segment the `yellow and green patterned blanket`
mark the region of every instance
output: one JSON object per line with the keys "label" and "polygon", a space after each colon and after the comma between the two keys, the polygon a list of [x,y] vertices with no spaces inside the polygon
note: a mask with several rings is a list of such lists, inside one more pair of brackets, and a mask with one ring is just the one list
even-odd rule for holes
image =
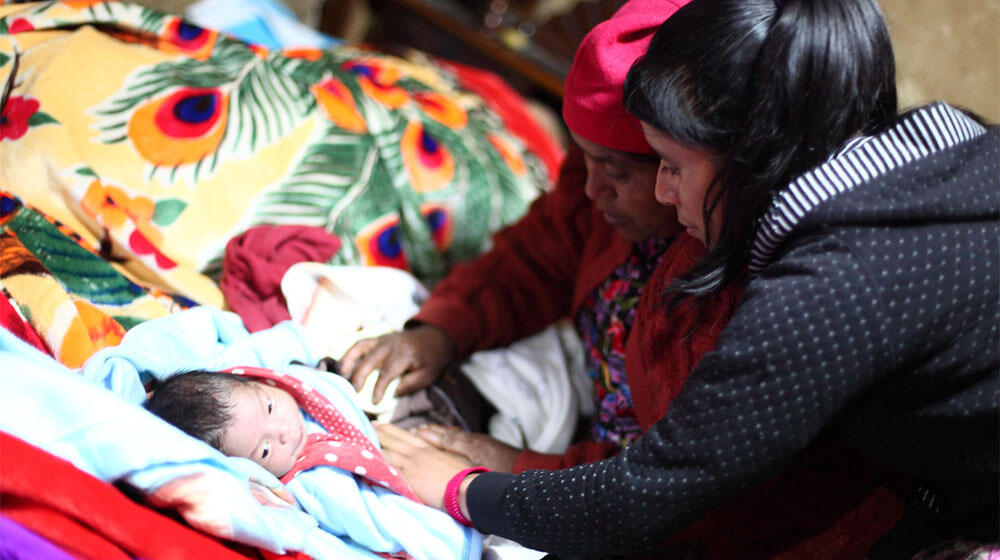
{"label": "yellow and green patterned blanket", "polygon": [[[90,0],[6,4],[0,0],[0,197],[3,201],[0,291],[64,362],[77,363],[96,347],[111,344],[130,325],[192,303],[226,307],[217,283],[226,241],[252,227],[265,224],[292,224],[323,227],[343,242],[331,263],[386,265],[406,269],[431,285],[455,263],[484,251],[492,232],[520,217],[529,203],[549,185],[554,159],[528,147],[521,127],[508,127],[482,96],[464,88],[455,67],[424,60],[415,62],[348,45],[331,50],[270,51],[138,5]],[[80,336],[72,351],[60,342],[74,327]]]}
{"label": "yellow and green patterned blanket", "polygon": [[99,250],[88,246],[82,238],[66,226],[4,193],[0,193],[0,325],[54,357],[69,367],[79,367],[96,351],[119,343],[127,329],[145,320],[156,318],[193,305],[191,301],[136,284],[117,271]]}
{"label": "yellow and green patterned blanket", "polygon": [[0,5],[0,83],[6,86],[0,125],[0,187],[79,232],[86,240],[110,246],[122,269],[134,279],[176,292],[206,304],[223,305],[215,282],[226,240],[258,223],[322,226],[344,241],[334,263],[391,265],[407,269],[431,284],[453,264],[481,252],[493,231],[521,216],[528,203],[548,185],[548,169],[475,93],[462,89],[454,74],[437,64],[419,64],[349,45],[332,50],[270,51],[137,5],[89,0]]}

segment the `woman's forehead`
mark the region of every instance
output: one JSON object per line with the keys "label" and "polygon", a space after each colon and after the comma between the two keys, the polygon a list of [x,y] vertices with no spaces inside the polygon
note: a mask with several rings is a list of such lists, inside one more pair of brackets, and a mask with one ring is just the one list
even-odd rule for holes
{"label": "woman's forehead", "polygon": [[623,165],[656,161],[656,157],[650,155],[627,152],[604,146],[582,137],[575,133],[571,129],[570,134],[574,141],[587,156],[597,161]]}

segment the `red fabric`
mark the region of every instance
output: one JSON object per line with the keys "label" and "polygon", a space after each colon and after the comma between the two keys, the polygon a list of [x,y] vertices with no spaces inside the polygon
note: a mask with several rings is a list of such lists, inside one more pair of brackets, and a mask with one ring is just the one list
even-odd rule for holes
{"label": "red fabric", "polygon": [[30,528],[72,556],[87,559],[128,560],[132,557],[113,542],[74,518],[65,516],[62,512],[50,509],[47,505],[36,504],[18,497],[8,499],[5,495],[4,514]]}
{"label": "red fabric", "polygon": [[501,78],[492,72],[451,61],[438,60],[457,76],[462,87],[478,93],[490,107],[498,114],[507,130],[515,135],[527,146],[529,150],[538,156],[546,167],[550,178],[553,183],[557,180],[560,164],[565,154],[563,148],[526,108],[525,100]]}
{"label": "red fabric", "polygon": [[671,544],[699,539],[704,560],[727,560],[733,558],[765,558],[771,560],[863,560],[874,543],[889,531],[902,516],[901,481],[892,474],[870,463],[844,442],[831,434],[822,434],[775,479],[729,504],[710,513],[684,529],[670,539]]}
{"label": "red fabric", "polygon": [[[666,251],[643,291],[632,328],[626,341],[626,373],[638,425],[644,432],[663,416],[680,390],[687,376],[704,353],[714,348],[717,337],[726,324],[738,301],[740,290],[729,289],[699,311],[688,301],[682,302],[668,314],[664,311],[667,305],[664,294],[672,279],[688,271],[706,253],[701,241],[681,233]],[[531,469],[559,469],[606,458],[618,453],[621,447],[612,443],[585,441],[573,445],[563,454],[542,454],[526,450],[519,456],[514,467],[515,472]]]}
{"label": "red fabric", "polygon": [[[237,545],[246,550],[244,554],[226,546],[218,541],[153,510],[133,502],[114,487],[76,468],[70,463],[4,432],[0,432],[0,507],[5,515],[77,557],[98,560],[113,560],[117,558],[234,560],[260,557],[253,548]],[[304,556],[284,556],[288,558],[308,558]]]}
{"label": "red fabric", "polygon": [[302,552],[288,552],[283,555],[273,552],[261,549],[259,549],[258,552],[263,560],[311,560],[312,557]]}
{"label": "red fabric", "polygon": [[418,503],[423,503],[417,496],[398,470],[388,464],[380,450],[323,395],[292,376],[264,368],[244,366],[223,371],[265,382],[289,393],[300,407],[306,411],[327,430],[327,434],[309,434],[301,456],[297,458],[291,470],[280,478],[281,482],[286,484],[298,473],[319,465],[331,465],[360,476],[374,484],[385,487]]}
{"label": "red fabric", "polygon": [[51,352],[35,330],[19,311],[14,306],[15,305],[4,293],[0,293],[0,327],[3,327],[22,340],[30,344],[47,355],[52,356]]}
{"label": "red fabric", "polygon": [[563,117],[570,130],[597,144],[622,151],[647,154],[653,151],[644,137],[638,120],[626,111],[623,102],[623,88],[627,72],[635,60],[644,54],[656,29],[689,0],[630,0],[611,17],[595,26],[581,41],[566,79],[563,98]]}
{"label": "red fabric", "polygon": [[223,274],[219,285],[229,307],[240,316],[248,330],[252,332],[262,330],[290,317],[280,287],[281,278],[291,265],[301,262],[326,262],[340,249],[341,243],[337,237],[318,227],[286,225],[282,226],[257,226],[232,239],[227,243],[223,267]]}
{"label": "red fabric", "polygon": [[[630,245],[616,233],[584,195],[585,170],[579,150],[574,148],[566,159],[556,189],[539,198],[521,221],[495,235],[494,250],[470,263],[460,265],[438,284],[414,320],[438,325],[452,335],[462,356],[480,349],[501,346],[536,332],[553,321],[573,314],[585,297],[629,256]],[[884,473],[828,441],[817,442],[793,463],[782,476],[688,526],[672,542],[698,542],[699,550],[715,558],[847,558],[886,531],[902,514],[900,502],[879,483]],[[738,304],[740,290],[729,289],[700,311],[687,301],[665,314],[664,289],[675,275],[686,270],[705,252],[700,243],[683,233],[668,249],[643,292],[626,345],[626,370],[640,428],[647,430],[664,414],[700,357],[711,348]],[[560,456],[523,451],[515,463],[514,472],[537,468],[556,469],[610,457],[621,451],[617,445],[582,441]]]}

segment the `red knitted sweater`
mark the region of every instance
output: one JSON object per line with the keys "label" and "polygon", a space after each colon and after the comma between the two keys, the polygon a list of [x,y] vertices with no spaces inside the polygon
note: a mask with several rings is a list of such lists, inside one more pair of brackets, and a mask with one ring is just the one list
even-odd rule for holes
{"label": "red knitted sweater", "polygon": [[[584,194],[586,172],[580,152],[574,149],[565,161],[556,188],[536,201],[522,221],[496,234],[492,251],[471,263],[460,265],[438,285],[415,319],[441,327],[455,339],[460,355],[509,343],[532,334],[559,319],[574,316],[584,298],[628,258],[632,246],[611,227]],[[672,279],[691,268],[706,252],[698,240],[681,233],[667,250],[643,292],[626,345],[626,370],[638,423],[644,431],[662,416],[700,356],[715,346],[715,339],[738,302],[739,291],[732,288],[706,306],[695,330],[696,311],[684,303],[667,316],[663,294]],[[533,468],[556,469],[601,459],[621,451],[616,444],[589,441],[573,445],[565,454],[551,455],[525,451],[516,459],[514,473]]]}

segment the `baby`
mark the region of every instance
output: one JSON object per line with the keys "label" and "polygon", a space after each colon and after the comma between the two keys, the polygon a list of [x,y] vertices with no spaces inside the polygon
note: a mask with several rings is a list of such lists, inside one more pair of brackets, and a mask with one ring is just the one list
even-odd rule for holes
{"label": "baby", "polygon": [[205,442],[227,455],[251,459],[279,479],[305,512],[313,516],[322,529],[364,549],[384,553],[406,552],[415,558],[478,558],[482,538],[474,531],[458,524],[447,514],[422,504],[398,471],[388,464],[373,440],[374,434],[368,419],[352,397],[353,389],[343,377],[298,365],[283,372],[253,367],[239,367],[223,371],[195,371],[171,375],[154,388],[145,408],[192,436]]}
{"label": "baby", "polygon": [[244,457],[253,460],[278,478],[285,476],[303,453],[306,441],[306,428],[304,416],[296,401],[288,391],[244,376],[228,373],[204,371],[192,371],[171,376],[156,388],[146,405],[149,410],[193,437],[204,441],[228,456]]}
{"label": "baby", "polygon": [[[207,443],[229,456],[249,458],[286,483],[299,472],[321,465],[337,467],[362,477],[371,484],[382,486],[420,502],[400,474],[386,462],[379,449],[320,392],[304,384],[292,375],[256,367],[240,367],[220,372],[196,371],[174,374],[156,387],[146,404],[148,410],[192,436]],[[312,429],[307,429],[307,418],[314,421]]]}

